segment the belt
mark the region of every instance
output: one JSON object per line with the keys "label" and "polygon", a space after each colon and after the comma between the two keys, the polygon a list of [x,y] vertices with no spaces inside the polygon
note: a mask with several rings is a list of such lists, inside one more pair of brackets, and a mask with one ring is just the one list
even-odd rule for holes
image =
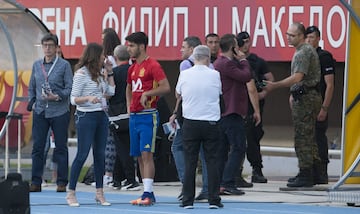
{"label": "belt", "polygon": [[119,114],[121,115],[113,116],[109,117],[109,121],[116,121],[129,118],[129,114]]}
{"label": "belt", "polygon": [[147,109],[140,112],[131,112],[130,115],[138,115],[151,114],[157,112],[157,109],[152,109],[154,108],[150,109]]}

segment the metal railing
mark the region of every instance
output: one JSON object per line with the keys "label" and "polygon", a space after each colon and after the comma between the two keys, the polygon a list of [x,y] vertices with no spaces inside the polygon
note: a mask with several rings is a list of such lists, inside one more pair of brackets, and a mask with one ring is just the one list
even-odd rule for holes
{"label": "metal railing", "polygon": [[[286,147],[268,146],[261,146],[261,151],[264,152],[272,153],[276,153],[280,155],[288,155],[295,154],[295,149],[290,147]],[[330,149],[332,150],[329,150],[329,156],[341,157],[341,150],[334,149]],[[68,138],[68,143],[75,145],[77,144],[77,138]]]}

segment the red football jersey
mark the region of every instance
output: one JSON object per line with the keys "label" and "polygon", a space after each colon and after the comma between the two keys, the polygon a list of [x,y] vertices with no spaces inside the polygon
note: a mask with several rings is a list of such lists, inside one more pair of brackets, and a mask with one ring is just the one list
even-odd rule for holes
{"label": "red football jersey", "polygon": [[[127,83],[132,85],[132,99],[130,107],[130,112],[139,112],[145,109],[141,104],[140,100],[142,93],[153,89],[158,87],[158,82],[166,78],[164,71],[159,63],[155,60],[149,57],[139,64],[135,62],[130,67],[128,71],[128,76]],[[156,108],[156,104],[159,98],[158,96],[151,96],[153,97],[148,97],[147,108]]]}

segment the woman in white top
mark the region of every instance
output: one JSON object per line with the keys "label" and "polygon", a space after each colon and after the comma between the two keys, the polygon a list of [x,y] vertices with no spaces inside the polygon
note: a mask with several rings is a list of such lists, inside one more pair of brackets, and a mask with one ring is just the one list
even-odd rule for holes
{"label": "woman in white top", "polygon": [[105,152],[105,148],[108,132],[108,118],[106,114],[107,106],[106,98],[114,94],[115,90],[112,69],[112,64],[105,58],[102,45],[94,43],[90,43],[86,47],[78,63],[75,67],[76,71],[74,75],[73,84],[71,94],[71,103],[76,106],[75,120],[77,131],[77,153],[71,167],[69,189],[67,196],[67,203],[71,206],[80,206],[75,195],[76,184],[81,170],[91,148],[93,149],[94,164],[94,168],[96,184],[96,202],[104,206],[111,205],[105,199],[103,195],[103,183]]}

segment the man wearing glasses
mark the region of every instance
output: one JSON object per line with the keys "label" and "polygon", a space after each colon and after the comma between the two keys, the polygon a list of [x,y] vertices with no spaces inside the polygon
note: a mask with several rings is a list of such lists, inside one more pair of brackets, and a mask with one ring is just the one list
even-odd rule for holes
{"label": "man wearing glasses", "polygon": [[30,192],[41,192],[41,186],[44,167],[44,150],[47,139],[49,127],[53,131],[55,141],[54,162],[58,163],[56,184],[57,184],[56,192],[66,192],[66,188],[68,181],[68,150],[67,145],[69,118],[70,120],[69,100],[72,84],[73,75],[69,62],[57,56],[58,39],[57,36],[49,33],[44,36],[41,41],[42,49],[45,57],[34,62],[28,91],[29,100],[28,111],[33,110],[32,139],[33,137],[32,160],[32,174]]}
{"label": "man wearing glasses", "polygon": [[315,141],[315,125],[317,114],[319,113],[321,106],[321,97],[318,88],[320,80],[320,67],[319,58],[314,48],[305,42],[305,29],[302,23],[295,23],[291,24],[286,33],[289,45],[291,45],[296,49],[291,64],[291,75],[285,79],[275,82],[265,81],[267,85],[266,88],[273,89],[283,87],[290,87],[291,94],[289,100],[291,109],[295,135],[294,144],[296,153],[298,160],[299,172],[296,176],[289,179],[287,186],[290,187],[313,187],[313,167],[320,162],[317,145]]}

